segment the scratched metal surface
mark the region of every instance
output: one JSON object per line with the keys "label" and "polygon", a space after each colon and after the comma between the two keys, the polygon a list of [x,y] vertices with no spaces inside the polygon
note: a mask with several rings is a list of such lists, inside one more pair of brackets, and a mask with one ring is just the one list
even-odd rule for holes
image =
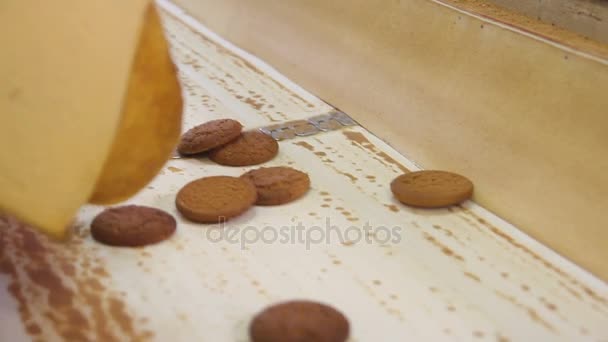
{"label": "scratched metal surface", "polygon": [[[418,167],[360,126],[342,130],[280,142],[280,155],[267,165],[287,165],[310,173],[313,189],[301,200],[280,207],[257,207],[223,226],[193,224],[182,219],[174,208],[174,195],[181,186],[191,180],[208,175],[239,175],[250,168],[224,168],[205,159],[173,159],[150,185],[129,202],[159,207],[173,214],[180,221],[176,234],[170,240],[151,247],[134,249],[112,248],[95,243],[90,236],[87,224],[102,207],[84,207],[73,227],[75,233],[69,244],[60,247],[8,217],[0,220],[0,341],[45,341],[64,340],[247,341],[247,324],[257,310],[283,299],[308,298],[333,304],[347,315],[352,325],[352,341],[456,340],[523,341],[608,341],[608,286],[474,203],[441,210],[410,209],[394,201],[389,190],[390,181],[401,173]],[[236,118],[250,128],[328,113],[332,108],[286,79],[260,61],[220,39],[167,2],[159,2],[185,89],[187,107],[184,129],[216,117]]]}

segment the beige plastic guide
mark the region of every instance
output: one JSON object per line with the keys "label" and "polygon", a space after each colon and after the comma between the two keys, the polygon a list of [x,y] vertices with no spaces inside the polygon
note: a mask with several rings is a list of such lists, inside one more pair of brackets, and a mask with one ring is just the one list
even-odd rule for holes
{"label": "beige plastic guide", "polygon": [[608,206],[608,135],[604,133],[608,124],[608,45],[578,36],[571,32],[499,8],[484,0],[410,0],[378,2],[362,0],[258,0],[252,1],[174,0],[177,4],[220,35],[266,61],[310,91],[349,114],[365,127],[426,168],[451,170],[469,176],[476,184],[475,200],[517,225],[526,232],[603,278],[608,279],[607,216],[602,214]]}
{"label": "beige plastic guide", "polygon": [[129,197],[150,181],[166,160],[179,134],[181,111],[181,97],[174,67],[170,59],[158,15],[149,0],[124,1],[78,2],[64,0],[49,2],[9,0],[2,2],[0,13],[0,42],[3,46],[0,69],[0,210],[10,213],[54,236],[61,238],[78,208],[92,197],[93,202],[109,203]]}

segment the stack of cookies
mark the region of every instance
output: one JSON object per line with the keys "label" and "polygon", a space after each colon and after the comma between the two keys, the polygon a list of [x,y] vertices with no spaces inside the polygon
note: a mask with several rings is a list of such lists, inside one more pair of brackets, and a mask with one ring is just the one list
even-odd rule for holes
{"label": "stack of cookies", "polygon": [[221,165],[232,166],[248,166],[260,164],[268,161],[274,158],[278,153],[279,146],[277,142],[271,137],[259,131],[250,131],[242,132],[243,127],[238,121],[230,119],[217,119],[197,126],[187,131],[182,137],[177,149],[180,154],[185,156],[198,155],[207,153],[211,160]]}

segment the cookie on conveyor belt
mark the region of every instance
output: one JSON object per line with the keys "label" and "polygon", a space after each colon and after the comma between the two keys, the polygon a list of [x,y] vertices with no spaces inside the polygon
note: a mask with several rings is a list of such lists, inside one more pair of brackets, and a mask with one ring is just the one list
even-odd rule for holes
{"label": "cookie on conveyor belt", "polygon": [[256,205],[278,205],[287,203],[295,200],[303,196],[310,189],[310,180],[307,174],[289,167],[271,167],[252,170],[240,176],[249,180],[255,185],[258,195]]}
{"label": "cookie on conveyor belt", "polygon": [[209,155],[211,160],[219,164],[229,166],[247,166],[260,164],[268,161],[272,159],[277,155],[279,146],[277,142],[271,137],[259,131],[249,131],[242,133],[240,137],[225,145],[211,151]]}
{"label": "cookie on conveyor belt", "polygon": [[251,323],[249,332],[252,342],[299,342],[303,341],[312,342],[345,342],[349,335],[349,323],[345,316],[335,309],[324,304],[308,301],[291,301],[269,307],[258,314]]}
{"label": "cookie on conveyor belt", "polygon": [[257,197],[257,193],[256,189],[252,183],[246,179],[226,176],[213,176],[199,179],[186,184],[178,193],[176,197],[176,206],[182,215],[191,221],[203,223],[217,223],[237,216],[248,210],[255,202]]}
{"label": "cookie on conveyor belt", "polygon": [[91,224],[91,233],[94,239],[104,244],[115,246],[126,246],[130,247],[141,246],[157,243],[170,237],[176,231],[176,221],[173,216],[161,210],[149,207],[132,205],[108,208],[96,216]]}
{"label": "cookie on conveyor belt", "polygon": [[242,126],[238,121],[230,119],[219,119],[207,122],[197,126],[189,130],[183,134],[177,148],[178,152],[183,155],[188,155],[202,153],[223,145],[228,143],[236,139],[240,136],[242,130]]}
{"label": "cookie on conveyor belt", "polygon": [[394,179],[391,184],[391,189],[395,197],[401,202],[407,205],[425,208],[436,208],[449,206],[458,204],[472,197],[473,189],[473,183],[465,177],[451,172],[424,170],[404,174]]}

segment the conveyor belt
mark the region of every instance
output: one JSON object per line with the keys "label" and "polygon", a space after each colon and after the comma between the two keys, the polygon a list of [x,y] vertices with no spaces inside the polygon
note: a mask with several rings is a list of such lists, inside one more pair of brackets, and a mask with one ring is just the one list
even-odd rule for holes
{"label": "conveyor belt", "polygon": [[[173,204],[176,191],[187,182],[208,175],[240,175],[251,167],[223,167],[204,159],[174,159],[150,185],[129,202],[162,208],[179,218],[178,232],[169,241],[150,247],[136,249],[110,248],[92,241],[87,226],[101,207],[91,206],[83,208],[74,227],[76,234],[67,247],[54,244],[11,219],[0,220],[0,289],[0,341],[79,339],[100,340],[215,341],[247,341],[247,325],[253,314],[269,304],[286,299],[305,298],[328,302],[342,310],[352,322],[353,341],[491,340],[496,341],[604,341],[608,339],[608,286],[473,202],[446,209],[428,210],[407,208],[394,200],[388,187],[392,178],[419,167],[359,125],[323,133],[280,141],[280,155],[267,165],[286,165],[308,172],[313,189],[301,200],[280,207],[257,207],[223,227],[193,224],[180,218]],[[335,109],[288,80],[261,61],[226,42],[168,3],[161,2],[165,23],[179,68],[186,98],[185,129],[211,119],[228,117],[240,120],[248,128],[258,128],[330,113]]]}

